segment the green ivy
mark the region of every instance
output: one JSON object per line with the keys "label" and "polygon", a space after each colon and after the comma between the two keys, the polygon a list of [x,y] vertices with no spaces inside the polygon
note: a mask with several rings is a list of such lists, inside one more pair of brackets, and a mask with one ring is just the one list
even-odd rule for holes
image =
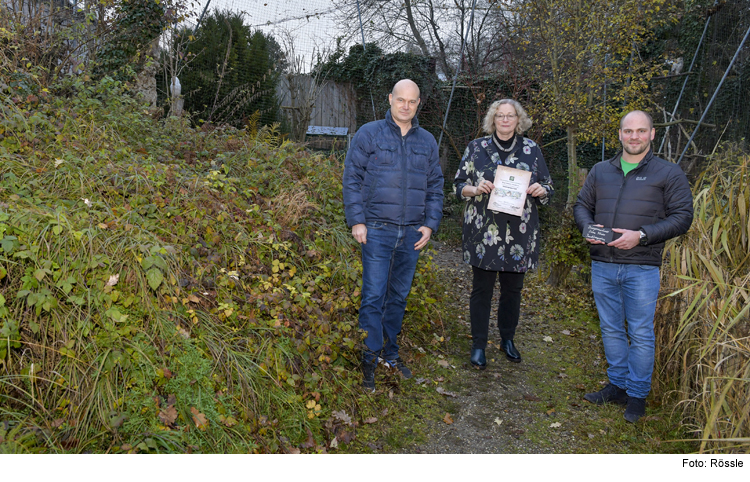
{"label": "green ivy", "polygon": [[159,0],[123,0],[115,5],[115,19],[111,36],[107,38],[102,47],[97,51],[94,75],[99,78],[108,75],[113,75],[118,78],[127,79],[133,76],[122,69],[132,63],[138,54],[147,50],[151,44],[161,33],[166,26],[168,21],[165,8],[165,3]]}

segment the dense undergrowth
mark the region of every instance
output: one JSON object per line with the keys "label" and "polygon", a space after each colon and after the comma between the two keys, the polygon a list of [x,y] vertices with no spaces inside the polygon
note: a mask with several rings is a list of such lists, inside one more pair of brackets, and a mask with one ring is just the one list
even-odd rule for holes
{"label": "dense undergrowth", "polygon": [[712,158],[712,164],[701,176],[694,188],[695,219],[690,231],[683,237],[670,241],[666,248],[666,262],[662,274],[662,285],[668,295],[662,301],[655,321],[657,338],[657,372],[655,378],[656,392],[676,402],[690,437],[700,442],[699,452],[750,452],[750,337],[750,183],[750,155],[731,145]]}
{"label": "dense undergrowth", "polygon": [[[48,91],[31,83],[5,83],[0,104],[0,429],[0,452],[245,452],[324,451],[348,439],[360,421],[357,358],[361,335],[356,327],[360,259],[344,221],[340,190],[342,162],[334,156],[316,155],[283,140],[274,128],[256,129],[252,118],[246,130],[194,128],[181,119],[154,120],[118,83],[107,78],[95,83],[79,77]],[[411,336],[419,338],[421,324],[430,325],[428,313],[432,278],[423,258],[410,308]]]}

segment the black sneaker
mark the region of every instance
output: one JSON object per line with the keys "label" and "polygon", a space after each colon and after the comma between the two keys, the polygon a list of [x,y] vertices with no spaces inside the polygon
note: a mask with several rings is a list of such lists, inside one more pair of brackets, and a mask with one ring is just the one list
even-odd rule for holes
{"label": "black sneaker", "polygon": [[588,401],[595,404],[600,405],[607,403],[614,403],[620,405],[626,405],[628,402],[628,396],[625,390],[611,383],[606,385],[603,389],[597,392],[589,393],[585,394],[583,398]]}
{"label": "black sneaker", "polygon": [[371,393],[375,392],[375,371],[377,364],[377,358],[369,357],[363,354],[361,363],[363,375],[363,381],[362,385],[364,390]]}
{"label": "black sneaker", "polygon": [[400,357],[395,358],[397,359],[391,360],[386,360],[385,364],[392,369],[397,369],[406,380],[412,377],[412,373],[408,367],[404,364]]}
{"label": "black sneaker", "polygon": [[628,397],[626,409],[624,415],[625,420],[631,423],[635,423],[642,417],[645,415],[645,411],[646,403],[645,398]]}

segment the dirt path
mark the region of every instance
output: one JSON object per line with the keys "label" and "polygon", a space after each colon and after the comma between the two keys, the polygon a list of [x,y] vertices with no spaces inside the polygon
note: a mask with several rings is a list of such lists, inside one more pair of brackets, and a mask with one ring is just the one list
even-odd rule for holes
{"label": "dirt path", "polygon": [[[490,343],[487,350],[488,366],[484,371],[473,370],[468,361],[470,342],[469,309],[468,302],[471,285],[471,268],[462,261],[460,249],[435,242],[437,251],[433,256],[445,279],[446,295],[455,308],[445,322],[451,338],[447,344],[449,366],[437,380],[416,378],[419,383],[440,385],[446,393],[446,418],[428,421],[429,432],[426,443],[404,447],[402,451],[410,453],[608,453],[668,451],[650,431],[650,422],[661,420],[658,409],[649,409],[645,424],[631,425],[622,420],[622,407],[596,407],[582,400],[583,394],[607,380],[593,301],[583,285],[556,291],[549,288],[536,273],[528,274],[525,280],[520,322],[515,339],[523,360],[520,364],[510,363],[499,349],[500,338],[496,326],[491,324]],[[492,310],[496,312],[499,295],[496,290]]]}

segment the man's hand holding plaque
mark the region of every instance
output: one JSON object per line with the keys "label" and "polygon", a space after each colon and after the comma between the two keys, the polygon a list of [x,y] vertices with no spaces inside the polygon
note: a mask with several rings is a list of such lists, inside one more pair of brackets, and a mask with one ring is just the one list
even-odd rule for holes
{"label": "man's hand holding plaque", "polygon": [[620,237],[620,234],[615,232],[610,228],[606,228],[601,225],[589,225],[584,229],[583,236],[590,244],[607,244]]}

